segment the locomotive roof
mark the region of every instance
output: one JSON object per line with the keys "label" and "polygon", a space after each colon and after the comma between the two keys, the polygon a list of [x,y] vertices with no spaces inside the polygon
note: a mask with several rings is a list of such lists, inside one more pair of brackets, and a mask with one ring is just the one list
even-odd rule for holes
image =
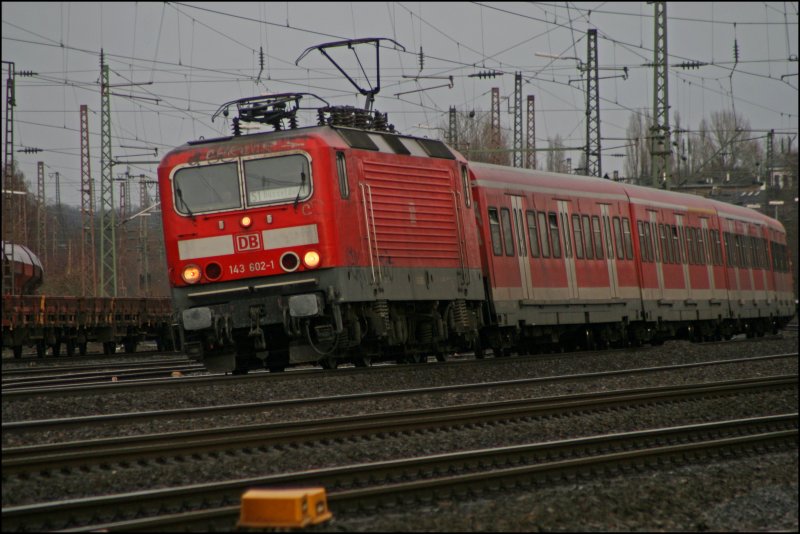
{"label": "locomotive roof", "polygon": [[229,136],[191,141],[171,151],[165,158],[171,154],[189,151],[214,145],[239,146],[248,145],[260,142],[288,140],[293,138],[313,136],[333,148],[352,148],[414,156],[464,160],[462,156],[439,140],[400,134],[393,132],[361,129],[338,126],[323,125],[268,132],[262,132],[236,136]]}
{"label": "locomotive roof", "polygon": [[470,162],[469,165],[481,185],[495,184],[495,187],[522,186],[531,185],[531,179],[535,177],[535,188],[539,190],[544,189],[555,194],[568,190],[579,195],[597,199],[622,200],[643,204],[649,204],[682,211],[700,211],[715,212],[724,217],[767,226],[785,232],[784,227],[780,222],[761,213],[751,209],[695,195],[611,181],[594,177],[516,168],[486,163]]}

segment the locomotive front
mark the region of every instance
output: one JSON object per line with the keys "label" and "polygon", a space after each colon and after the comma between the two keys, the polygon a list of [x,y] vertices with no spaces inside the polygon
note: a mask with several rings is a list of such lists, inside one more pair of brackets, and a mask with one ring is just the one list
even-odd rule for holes
{"label": "locomotive front", "polygon": [[224,138],[190,143],[169,153],[158,168],[166,252],[172,293],[183,346],[190,356],[203,360],[210,369],[233,371],[266,365],[275,371],[288,364],[288,343],[284,326],[285,316],[317,313],[322,299],[319,277],[309,275],[325,266],[329,267],[337,262],[334,229],[326,225],[330,191],[331,159],[331,141],[337,142],[325,127]]}

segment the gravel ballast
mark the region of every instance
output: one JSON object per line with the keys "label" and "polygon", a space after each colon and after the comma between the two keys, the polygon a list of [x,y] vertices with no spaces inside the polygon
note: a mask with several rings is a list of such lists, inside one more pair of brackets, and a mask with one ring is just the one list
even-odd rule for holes
{"label": "gravel ballast", "polygon": [[[390,510],[371,515],[342,515],[313,530],[334,531],[460,531],[605,530],[752,530],[797,529],[797,450],[614,477],[603,477],[532,490],[483,495],[460,502],[449,499],[401,510]],[[26,480],[3,476],[3,506],[256,476],[352,463],[570,438],[598,434],[797,411],[798,395],[794,389],[540,420],[418,434],[266,450],[262,453],[227,455],[125,468],[117,466],[72,474],[53,473],[47,479]],[[770,354],[797,352],[797,336],[778,340],[756,340],[714,345],[699,345],[678,341],[645,351],[523,361],[505,360],[506,365],[488,366],[453,375],[452,368],[432,364],[398,367],[397,372],[338,376],[336,372],[310,380],[301,389],[296,382],[257,381],[191,391],[186,388],[90,397],[72,397],[3,403],[3,421],[198,406],[329,395],[531,377],[537,377]],[[797,359],[737,364],[628,379],[579,380],[563,384],[469,396],[458,394],[429,401],[450,404],[671,384],[705,382],[797,372]],[[347,415],[335,405],[310,412],[294,410],[267,412],[256,417],[232,417],[146,423],[110,431],[116,435]],[[423,397],[401,403],[364,403],[351,409],[357,413],[428,407]],[[33,438],[40,443],[99,437],[94,429],[90,435],[58,432]]]}

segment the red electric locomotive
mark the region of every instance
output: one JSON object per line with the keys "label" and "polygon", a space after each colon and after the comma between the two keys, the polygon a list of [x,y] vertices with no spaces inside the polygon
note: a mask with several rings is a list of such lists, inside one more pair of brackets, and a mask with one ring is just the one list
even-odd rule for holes
{"label": "red electric locomotive", "polygon": [[383,114],[350,108],[322,108],[318,127],[295,128],[301,93],[238,100],[239,118],[273,124],[277,131],[191,142],[168,153],[158,170],[169,277],[185,350],[214,369],[242,371],[260,365],[276,371],[296,363],[316,363],[330,368],[345,360],[363,366],[376,359],[418,361],[426,355],[474,349],[478,343],[484,290],[475,218],[466,160],[441,142],[395,134]]}

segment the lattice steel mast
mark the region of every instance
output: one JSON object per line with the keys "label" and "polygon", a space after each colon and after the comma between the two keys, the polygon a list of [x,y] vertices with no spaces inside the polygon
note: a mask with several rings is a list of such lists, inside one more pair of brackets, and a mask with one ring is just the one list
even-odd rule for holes
{"label": "lattice steel mast", "polygon": [[100,213],[100,282],[99,295],[106,297],[117,297],[116,246],[112,165],[110,121],[110,94],[108,66],[105,64],[103,51],[101,50],[101,186]]}
{"label": "lattice steel mast", "polygon": [[586,174],[590,176],[602,177],[600,125],[599,108],[599,79],[597,37],[597,29],[589,29],[587,36],[587,63],[586,68],[587,80],[586,103],[586,146],[585,150]]}
{"label": "lattice steel mast", "polygon": [[527,111],[526,152],[526,168],[533,169],[537,169],[537,166],[535,132],[535,99],[534,95],[527,95]]}
{"label": "lattice steel mast", "polygon": [[514,102],[513,156],[513,167],[523,167],[523,152],[522,102],[522,76],[521,72],[515,72],[515,79]]}
{"label": "lattice steel mast", "polygon": [[658,187],[662,176],[664,181],[664,188],[669,190],[669,163],[671,151],[669,120],[667,44],[667,25],[666,2],[654,2],[654,87],[653,124],[650,130],[651,178],[653,187]]}
{"label": "lattice steel mast", "polygon": [[95,235],[94,230],[94,203],[93,180],[91,175],[90,166],[89,131],[88,122],[88,105],[80,105],[81,165],[81,215],[82,225],[81,248],[81,288],[83,296],[95,296],[97,287],[96,270]]}

